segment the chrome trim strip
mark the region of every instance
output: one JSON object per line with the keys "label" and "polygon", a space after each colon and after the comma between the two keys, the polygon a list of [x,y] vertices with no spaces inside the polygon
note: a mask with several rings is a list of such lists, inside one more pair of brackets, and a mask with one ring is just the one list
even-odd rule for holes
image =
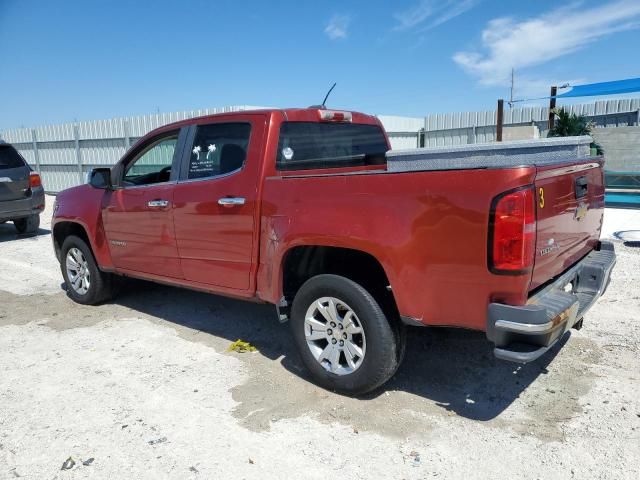
{"label": "chrome trim strip", "polygon": [[514,322],[506,320],[498,320],[494,323],[496,328],[502,328],[527,334],[534,333],[544,333],[553,330],[553,321],[550,321],[543,324],[534,324],[522,323]]}
{"label": "chrome trim strip", "polygon": [[[566,174],[579,172],[595,168],[599,168],[600,164],[596,162],[591,163],[574,165],[567,167],[562,167],[546,171],[542,171],[536,175],[536,180],[551,178],[557,176]],[[581,161],[579,160],[570,160],[573,161]]]}

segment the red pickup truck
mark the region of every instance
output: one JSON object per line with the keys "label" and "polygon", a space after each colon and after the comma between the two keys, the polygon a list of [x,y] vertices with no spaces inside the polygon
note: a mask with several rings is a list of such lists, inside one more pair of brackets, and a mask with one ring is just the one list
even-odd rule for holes
{"label": "red pickup truck", "polygon": [[403,356],[407,325],[460,327],[484,331],[501,359],[523,362],[536,360],[572,327],[580,327],[584,313],[605,290],[616,258],[611,243],[598,241],[604,210],[603,159],[598,157],[492,168],[463,162],[454,168],[393,172],[389,167],[389,140],[378,118],[355,112],[311,108],[236,112],[191,119],[161,127],[138,141],[112,169],[93,169],[88,184],[66,190],[57,196],[51,232],[69,297],[82,304],[95,304],[111,298],[116,276],[127,276],[275,305],[280,321],[289,321],[300,355],[318,385],[348,394],[361,394],[380,386],[394,374]]}

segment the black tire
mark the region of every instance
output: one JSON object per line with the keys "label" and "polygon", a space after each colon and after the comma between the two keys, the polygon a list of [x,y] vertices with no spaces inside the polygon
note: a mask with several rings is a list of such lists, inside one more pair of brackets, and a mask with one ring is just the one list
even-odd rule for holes
{"label": "black tire", "polygon": [[[60,264],[62,273],[65,283],[67,295],[75,302],[86,305],[95,305],[111,299],[114,291],[113,286],[114,280],[112,274],[101,271],[98,267],[92,252],[90,248],[82,238],[71,235],[64,240],[61,250]],[[90,278],[90,286],[85,294],[81,294],[74,289],[68,276],[66,265],[66,260],[68,252],[73,248],[79,249],[86,260]]]}
{"label": "black tire", "polygon": [[19,234],[32,234],[37,232],[39,228],[40,222],[40,218],[39,214],[33,214],[28,217],[19,219],[13,220],[14,225],[16,229]]}
{"label": "black tire", "polygon": [[[305,282],[295,296],[292,307],[290,323],[295,343],[305,365],[310,372],[315,382],[322,387],[348,395],[361,395],[380,387],[391,378],[398,368],[404,349],[405,338],[403,326],[391,324],[378,303],[369,292],[356,282],[341,276],[325,274],[316,276]],[[355,312],[366,338],[366,351],[359,367],[349,374],[338,375],[324,368],[311,352],[305,336],[305,317],[308,309],[314,302],[323,297],[333,297],[347,304]]]}

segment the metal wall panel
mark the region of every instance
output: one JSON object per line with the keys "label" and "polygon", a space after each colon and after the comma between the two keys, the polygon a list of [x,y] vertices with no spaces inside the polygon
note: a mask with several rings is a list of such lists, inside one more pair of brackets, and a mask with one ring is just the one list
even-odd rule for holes
{"label": "metal wall panel", "polygon": [[123,138],[112,138],[108,139],[80,140],[79,144],[81,152],[82,163],[85,165],[100,166],[106,166],[115,164],[124,154],[127,149]]}
{"label": "metal wall panel", "polygon": [[49,142],[38,142],[38,154],[40,161],[41,168],[46,165],[77,165],[77,161],[75,145],[73,141],[53,141]]}
{"label": "metal wall panel", "polygon": [[24,128],[20,128],[18,129],[10,129],[0,133],[0,138],[10,143],[14,144],[32,142],[31,130]]}
{"label": "metal wall panel", "polygon": [[418,133],[414,132],[396,133],[390,132],[388,134],[392,149],[407,149],[416,148],[418,145]]}
{"label": "metal wall panel", "polygon": [[113,119],[83,122],[78,123],[78,127],[79,139],[83,140],[86,139],[108,139],[123,138],[125,135],[125,123],[124,119],[118,118]]}
{"label": "metal wall panel", "polygon": [[43,184],[47,192],[58,192],[76,185],[82,183],[78,169],[76,165],[43,165],[40,172]]}
{"label": "metal wall panel", "polygon": [[74,133],[74,123],[65,123],[67,124],[51,125],[34,128],[37,140],[37,141],[42,142],[42,141],[51,142],[65,140],[72,140],[75,138]]}
{"label": "metal wall panel", "polygon": [[405,117],[385,115],[380,115],[378,117],[387,132],[416,132],[423,128],[424,128],[424,118],[412,117]]}

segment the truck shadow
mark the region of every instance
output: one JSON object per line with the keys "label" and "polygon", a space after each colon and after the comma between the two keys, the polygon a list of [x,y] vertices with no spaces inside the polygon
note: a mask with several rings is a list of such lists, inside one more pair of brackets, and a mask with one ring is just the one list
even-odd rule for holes
{"label": "truck shadow", "polygon": [[[374,400],[386,391],[403,391],[428,399],[440,407],[469,419],[485,421],[495,418],[518,398],[523,391],[542,374],[547,372],[546,368],[567,340],[567,336],[536,362],[520,365],[495,359],[491,345],[482,333],[458,329],[413,327],[409,329],[406,356],[397,374],[381,389],[360,399],[365,402]],[[141,281],[127,280],[115,303],[153,316],[233,342],[238,339],[246,340],[258,348],[260,354],[271,361],[279,361],[289,372],[310,382],[310,378],[297,353],[287,325],[277,322],[274,306],[250,303],[209,294],[158,285]]]}
{"label": "truck shadow", "polygon": [[493,419],[513,403],[539,376],[547,373],[547,367],[568,339],[569,335],[564,337],[542,357],[531,363],[523,365],[496,359],[493,354],[493,346],[486,338],[483,332],[446,328],[422,328],[412,327],[408,332],[407,350],[403,363],[395,376],[387,385],[387,389],[402,390],[433,400],[440,407],[469,419],[485,421]]}

